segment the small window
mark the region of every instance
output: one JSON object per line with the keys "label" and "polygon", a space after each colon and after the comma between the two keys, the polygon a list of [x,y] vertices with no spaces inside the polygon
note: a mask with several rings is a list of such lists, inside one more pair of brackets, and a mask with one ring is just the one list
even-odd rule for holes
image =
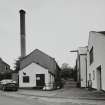
{"label": "small window", "polygon": [[9,67],[5,66],[5,70],[8,70],[8,68]]}
{"label": "small window", "polygon": [[93,60],[93,47],[92,47],[89,54],[90,56],[90,64],[92,64]]}
{"label": "small window", "polygon": [[91,73],[89,73],[89,80],[91,80]]}
{"label": "small window", "polygon": [[95,71],[93,71],[93,80],[95,80]]}
{"label": "small window", "polygon": [[29,76],[23,76],[23,83],[29,83]]}

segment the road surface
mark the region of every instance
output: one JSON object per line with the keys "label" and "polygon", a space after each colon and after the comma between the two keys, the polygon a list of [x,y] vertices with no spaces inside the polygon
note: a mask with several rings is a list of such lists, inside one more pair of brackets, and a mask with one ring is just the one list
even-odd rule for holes
{"label": "road surface", "polygon": [[0,105],[105,105],[105,101],[91,100],[80,100],[76,99],[75,101],[75,99],[71,99],[57,98],[40,97],[25,96],[23,95],[14,94],[10,96],[8,94],[10,93],[6,92],[5,95],[3,91],[1,94],[0,92]]}

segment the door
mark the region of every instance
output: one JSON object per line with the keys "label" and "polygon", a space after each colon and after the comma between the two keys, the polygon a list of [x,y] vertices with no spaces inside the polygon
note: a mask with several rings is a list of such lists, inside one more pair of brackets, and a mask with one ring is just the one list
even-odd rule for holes
{"label": "door", "polygon": [[36,74],[36,86],[39,87],[43,87],[45,84],[45,74]]}
{"label": "door", "polygon": [[102,89],[102,85],[101,74],[101,67],[100,65],[97,69],[97,89],[100,90]]}

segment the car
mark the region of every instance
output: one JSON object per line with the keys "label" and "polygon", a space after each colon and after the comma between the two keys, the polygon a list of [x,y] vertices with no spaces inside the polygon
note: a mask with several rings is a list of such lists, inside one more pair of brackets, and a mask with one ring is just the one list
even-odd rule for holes
{"label": "car", "polygon": [[5,80],[1,80],[0,83],[0,89],[4,91],[6,90],[10,90],[17,91],[18,89],[18,83],[17,85],[16,81],[14,81],[11,79],[3,79]]}

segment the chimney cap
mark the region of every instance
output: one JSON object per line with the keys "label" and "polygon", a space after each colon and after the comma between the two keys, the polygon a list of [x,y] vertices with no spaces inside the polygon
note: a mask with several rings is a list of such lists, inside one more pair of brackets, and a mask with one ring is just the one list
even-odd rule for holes
{"label": "chimney cap", "polygon": [[19,12],[21,13],[19,14],[25,14],[26,13],[25,10],[21,9]]}

